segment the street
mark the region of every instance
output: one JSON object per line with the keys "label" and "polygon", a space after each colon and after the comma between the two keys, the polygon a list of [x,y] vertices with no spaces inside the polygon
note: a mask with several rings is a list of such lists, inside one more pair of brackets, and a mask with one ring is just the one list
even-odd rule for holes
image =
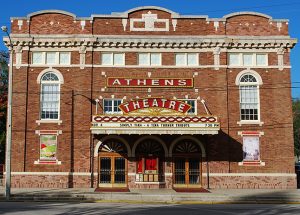
{"label": "street", "polygon": [[257,215],[261,214],[266,215],[283,215],[287,214],[291,215],[295,214],[299,214],[300,209],[300,205],[271,205],[253,204],[249,205],[243,204],[233,205],[235,204],[213,205],[195,205],[193,204],[189,205],[167,204],[138,204],[116,203],[60,203],[38,202],[0,202],[0,214],[17,215],[30,215],[34,214],[51,215],[69,214],[76,215],[109,214],[118,214],[122,215],[131,214],[145,215],[148,214],[157,214],[162,215],[166,214],[179,215],[185,214],[186,215],[191,214],[228,215],[230,214],[235,215]]}

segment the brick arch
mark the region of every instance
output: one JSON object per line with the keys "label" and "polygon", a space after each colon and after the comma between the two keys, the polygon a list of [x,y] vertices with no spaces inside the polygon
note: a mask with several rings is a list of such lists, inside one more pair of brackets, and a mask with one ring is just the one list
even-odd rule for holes
{"label": "brick arch", "polygon": [[183,140],[192,140],[194,142],[200,147],[203,159],[205,156],[206,158],[206,152],[204,146],[201,141],[200,141],[196,138],[192,136],[185,135],[175,139],[171,144],[170,148],[169,149],[169,157],[172,157],[173,153],[174,146],[178,143]]}
{"label": "brick arch", "polygon": [[162,146],[165,152],[165,157],[168,157],[168,150],[166,145],[164,141],[163,141],[159,138],[155,136],[149,135],[142,137],[137,140],[134,144],[132,150],[132,156],[135,157],[135,152],[138,145],[140,143],[145,140],[151,140],[151,139],[156,141],[160,143]]}
{"label": "brick arch", "polygon": [[97,157],[99,153],[99,149],[104,142],[111,139],[117,140],[124,144],[127,150],[127,156],[130,157],[131,157],[132,152],[131,154],[131,152],[130,147],[127,141],[123,138],[117,135],[110,135],[103,137],[96,145],[94,149],[94,157]]}

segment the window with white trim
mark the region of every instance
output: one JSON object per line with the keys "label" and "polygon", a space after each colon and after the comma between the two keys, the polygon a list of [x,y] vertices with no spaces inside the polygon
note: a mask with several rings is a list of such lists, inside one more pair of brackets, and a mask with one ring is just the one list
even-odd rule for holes
{"label": "window with white trim", "polygon": [[264,53],[230,53],[228,54],[229,64],[231,66],[246,66],[244,67],[251,66],[268,66],[268,59],[267,57],[268,55]]}
{"label": "window with white trim", "polygon": [[138,65],[143,66],[160,66],[161,64],[161,53],[138,53]]}
{"label": "window with white trim", "polygon": [[103,106],[104,114],[122,114],[122,112],[120,108],[119,109],[119,105],[122,103],[122,99],[103,99]]}
{"label": "window with white trim", "polygon": [[104,65],[121,65],[119,66],[125,65],[125,53],[102,53],[101,58],[101,64]]}
{"label": "window with white trim", "polygon": [[69,52],[32,52],[32,64],[37,65],[70,65],[71,63],[71,53]]}
{"label": "window with white trim", "polygon": [[241,77],[239,83],[240,104],[240,119],[243,121],[259,121],[259,88],[257,79],[251,74],[247,73],[242,76]]}
{"label": "window with white trim", "polygon": [[55,73],[51,72],[46,72],[41,78],[41,86],[40,107],[40,118],[43,120],[57,120],[59,119],[60,105],[60,81],[58,77]]}
{"label": "window with white trim", "polygon": [[196,115],[197,113],[197,100],[195,99],[180,99],[181,101],[185,103],[190,105],[191,107],[187,112],[187,114],[192,115]]}
{"label": "window with white trim", "polygon": [[195,66],[199,65],[198,54],[196,53],[176,53],[175,56],[175,65],[178,66]]}

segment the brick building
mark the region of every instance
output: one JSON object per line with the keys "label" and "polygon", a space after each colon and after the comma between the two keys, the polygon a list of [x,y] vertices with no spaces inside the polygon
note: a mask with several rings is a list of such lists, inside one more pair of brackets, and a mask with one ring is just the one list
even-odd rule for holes
{"label": "brick building", "polygon": [[[215,188],[295,188],[293,136],[290,79],[290,51],[298,41],[289,37],[288,20],[274,19],[268,15],[252,12],[233,13],[220,18],[210,18],[206,16],[182,15],[161,7],[140,7],[121,13],[80,17],[65,11],[49,10],[32,13],[25,17],[11,17],[11,37],[14,48],[13,87],[12,163],[12,187],[97,187],[105,189],[158,188],[176,189]],[[9,46],[8,37],[3,40]]]}

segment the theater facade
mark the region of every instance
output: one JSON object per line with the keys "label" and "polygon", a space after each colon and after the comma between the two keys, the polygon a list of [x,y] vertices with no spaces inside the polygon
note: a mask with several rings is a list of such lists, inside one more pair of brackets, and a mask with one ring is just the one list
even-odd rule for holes
{"label": "theater facade", "polygon": [[[13,48],[12,153],[12,187],[43,187],[47,188],[90,187],[106,190],[155,189],[165,189],[186,190],[208,188],[296,188],[296,176],[294,172],[294,159],[290,65],[290,52],[298,40],[290,37],[288,31],[289,20],[274,19],[268,15],[254,12],[238,12],[215,18],[199,15],[182,15],[164,8],[150,6],[135,8],[125,12],[79,17],[66,11],[52,10],[38,11],[23,17],[11,17],[11,39]],[[10,40],[5,36],[4,42],[10,48]]]}

